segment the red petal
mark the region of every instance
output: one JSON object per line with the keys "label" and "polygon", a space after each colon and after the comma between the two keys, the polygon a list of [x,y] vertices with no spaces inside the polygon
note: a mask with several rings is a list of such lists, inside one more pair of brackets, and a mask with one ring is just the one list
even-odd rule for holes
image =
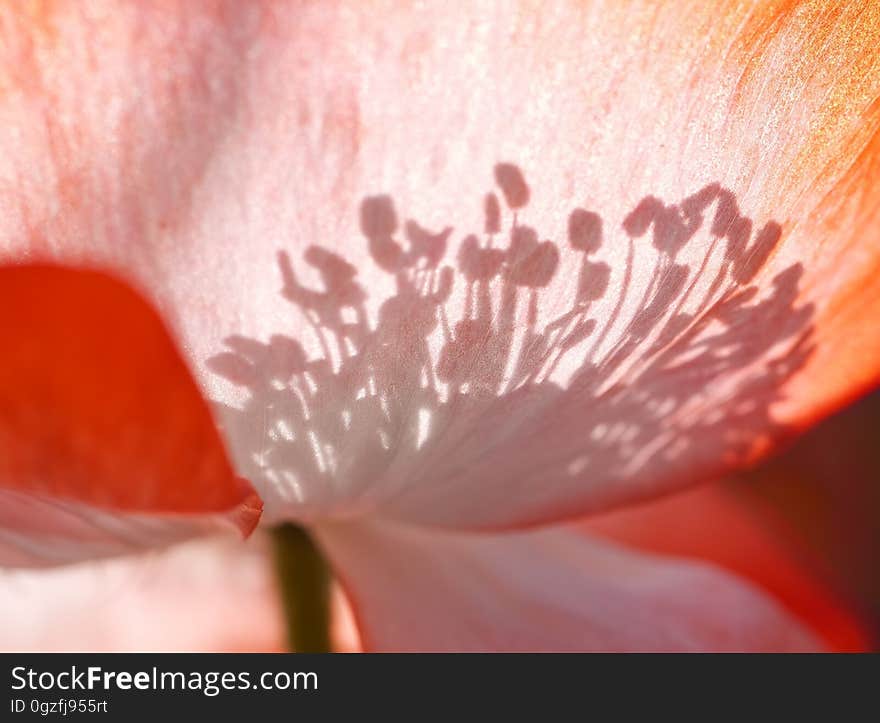
{"label": "red petal", "polygon": [[[185,518],[206,515],[224,515],[247,534],[258,521],[261,505],[252,488],[233,473],[208,408],[157,314],[132,289],[100,272],[65,270],[42,265],[0,268],[0,333],[4,345],[0,370],[0,487],[9,492],[108,512]],[[19,516],[15,529],[42,524],[38,516]]]}

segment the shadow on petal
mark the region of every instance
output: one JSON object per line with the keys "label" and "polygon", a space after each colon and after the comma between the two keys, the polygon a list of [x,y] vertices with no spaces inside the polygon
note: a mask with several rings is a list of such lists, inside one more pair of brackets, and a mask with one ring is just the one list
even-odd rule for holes
{"label": "shadow on petal", "polygon": [[[516,165],[501,162],[494,170],[495,189],[475,201],[486,214],[482,230],[457,228],[454,217],[435,229],[406,218],[388,193],[364,197],[360,208],[361,252],[350,256],[307,241],[302,263],[282,249],[277,256],[281,293],[291,306],[291,324],[267,340],[231,336],[206,367],[243,392],[240,405],[217,405],[238,466],[273,502],[272,516],[304,518],[355,514],[376,509],[389,516],[440,526],[500,528],[548,522],[656,494],[752,460],[789,431],[773,419],[772,406],[784,397],[785,382],[802,367],[812,352],[812,305],[797,300],[803,269],[798,263],[757,278],[783,236],[782,226],[771,219],[756,224],[741,211],[733,193],[715,182],[676,202],[646,196],[623,220],[604,219],[595,211],[576,207],[568,214],[564,240],[550,240],[528,223],[528,202],[534,194]],[[375,293],[375,276],[388,277],[393,293]]]}

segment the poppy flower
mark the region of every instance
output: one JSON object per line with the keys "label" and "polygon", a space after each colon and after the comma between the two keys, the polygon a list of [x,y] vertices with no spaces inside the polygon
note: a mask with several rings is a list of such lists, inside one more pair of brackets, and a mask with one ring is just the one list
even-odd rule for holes
{"label": "poppy flower", "polygon": [[472,7],[230,2],[13,4],[2,9],[2,218],[0,292],[4,355],[0,370],[0,562],[11,565],[57,564],[158,547],[232,526],[245,532],[292,521],[311,529],[346,589],[365,648],[383,650],[801,650],[822,647],[823,632],[761,586],[719,566],[612,542],[573,521],[671,494],[751,464],[875,384],[880,373],[877,176],[880,171],[880,9],[873,4],[638,2],[487,3]]}

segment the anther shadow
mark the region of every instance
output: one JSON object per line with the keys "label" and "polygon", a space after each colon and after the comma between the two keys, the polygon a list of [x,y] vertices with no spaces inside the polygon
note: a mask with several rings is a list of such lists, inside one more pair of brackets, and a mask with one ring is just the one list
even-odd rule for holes
{"label": "anther shadow", "polygon": [[[445,514],[492,523],[493,483],[500,481],[529,520],[536,521],[578,506],[584,509],[648,491],[648,482],[672,485],[686,472],[716,459],[746,458],[765,439],[782,431],[770,412],[786,381],[809,357],[812,307],[796,302],[801,266],[790,266],[762,288],[753,283],[781,239],[781,226],[772,221],[755,230],[730,191],[714,183],[673,205],[647,196],[610,232],[597,212],[576,208],[568,217],[566,260],[576,259],[575,283],[565,311],[542,320],[542,306],[561,264],[560,248],[520,220],[532,194],[521,171],[510,163],[495,167],[496,191],[485,195],[483,231],[458,235],[454,262],[447,262],[454,229],[430,230],[411,219],[401,224],[391,196],[367,196],[360,205],[360,229],[372,262],[395,283],[371,320],[358,268],[334,251],[312,244],[301,259],[319,273],[322,289],[301,284],[294,262],[284,250],[277,255],[282,294],[301,314],[290,325],[302,332],[304,320],[319,341],[322,355],[311,359],[296,336],[277,334],[264,341],[234,335],[225,340],[226,349],[207,361],[212,371],[248,391],[245,404],[220,410],[242,473],[285,489],[292,503],[305,511],[381,505],[391,514],[419,514],[442,525]],[[651,244],[654,264],[648,281],[636,290],[633,278],[637,245]],[[625,246],[625,268],[614,270],[599,252],[617,235]],[[700,230],[709,239],[696,253],[684,254]],[[547,308],[560,309],[557,296]]]}

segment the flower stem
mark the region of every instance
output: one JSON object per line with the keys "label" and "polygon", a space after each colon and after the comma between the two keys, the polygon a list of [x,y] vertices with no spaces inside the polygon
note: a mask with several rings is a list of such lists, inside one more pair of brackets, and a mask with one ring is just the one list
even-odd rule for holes
{"label": "flower stem", "polygon": [[329,601],[330,595],[330,570],[321,552],[309,534],[301,527],[287,523],[272,530],[275,562],[291,650],[298,652],[330,652],[331,648],[329,631],[330,621]]}

